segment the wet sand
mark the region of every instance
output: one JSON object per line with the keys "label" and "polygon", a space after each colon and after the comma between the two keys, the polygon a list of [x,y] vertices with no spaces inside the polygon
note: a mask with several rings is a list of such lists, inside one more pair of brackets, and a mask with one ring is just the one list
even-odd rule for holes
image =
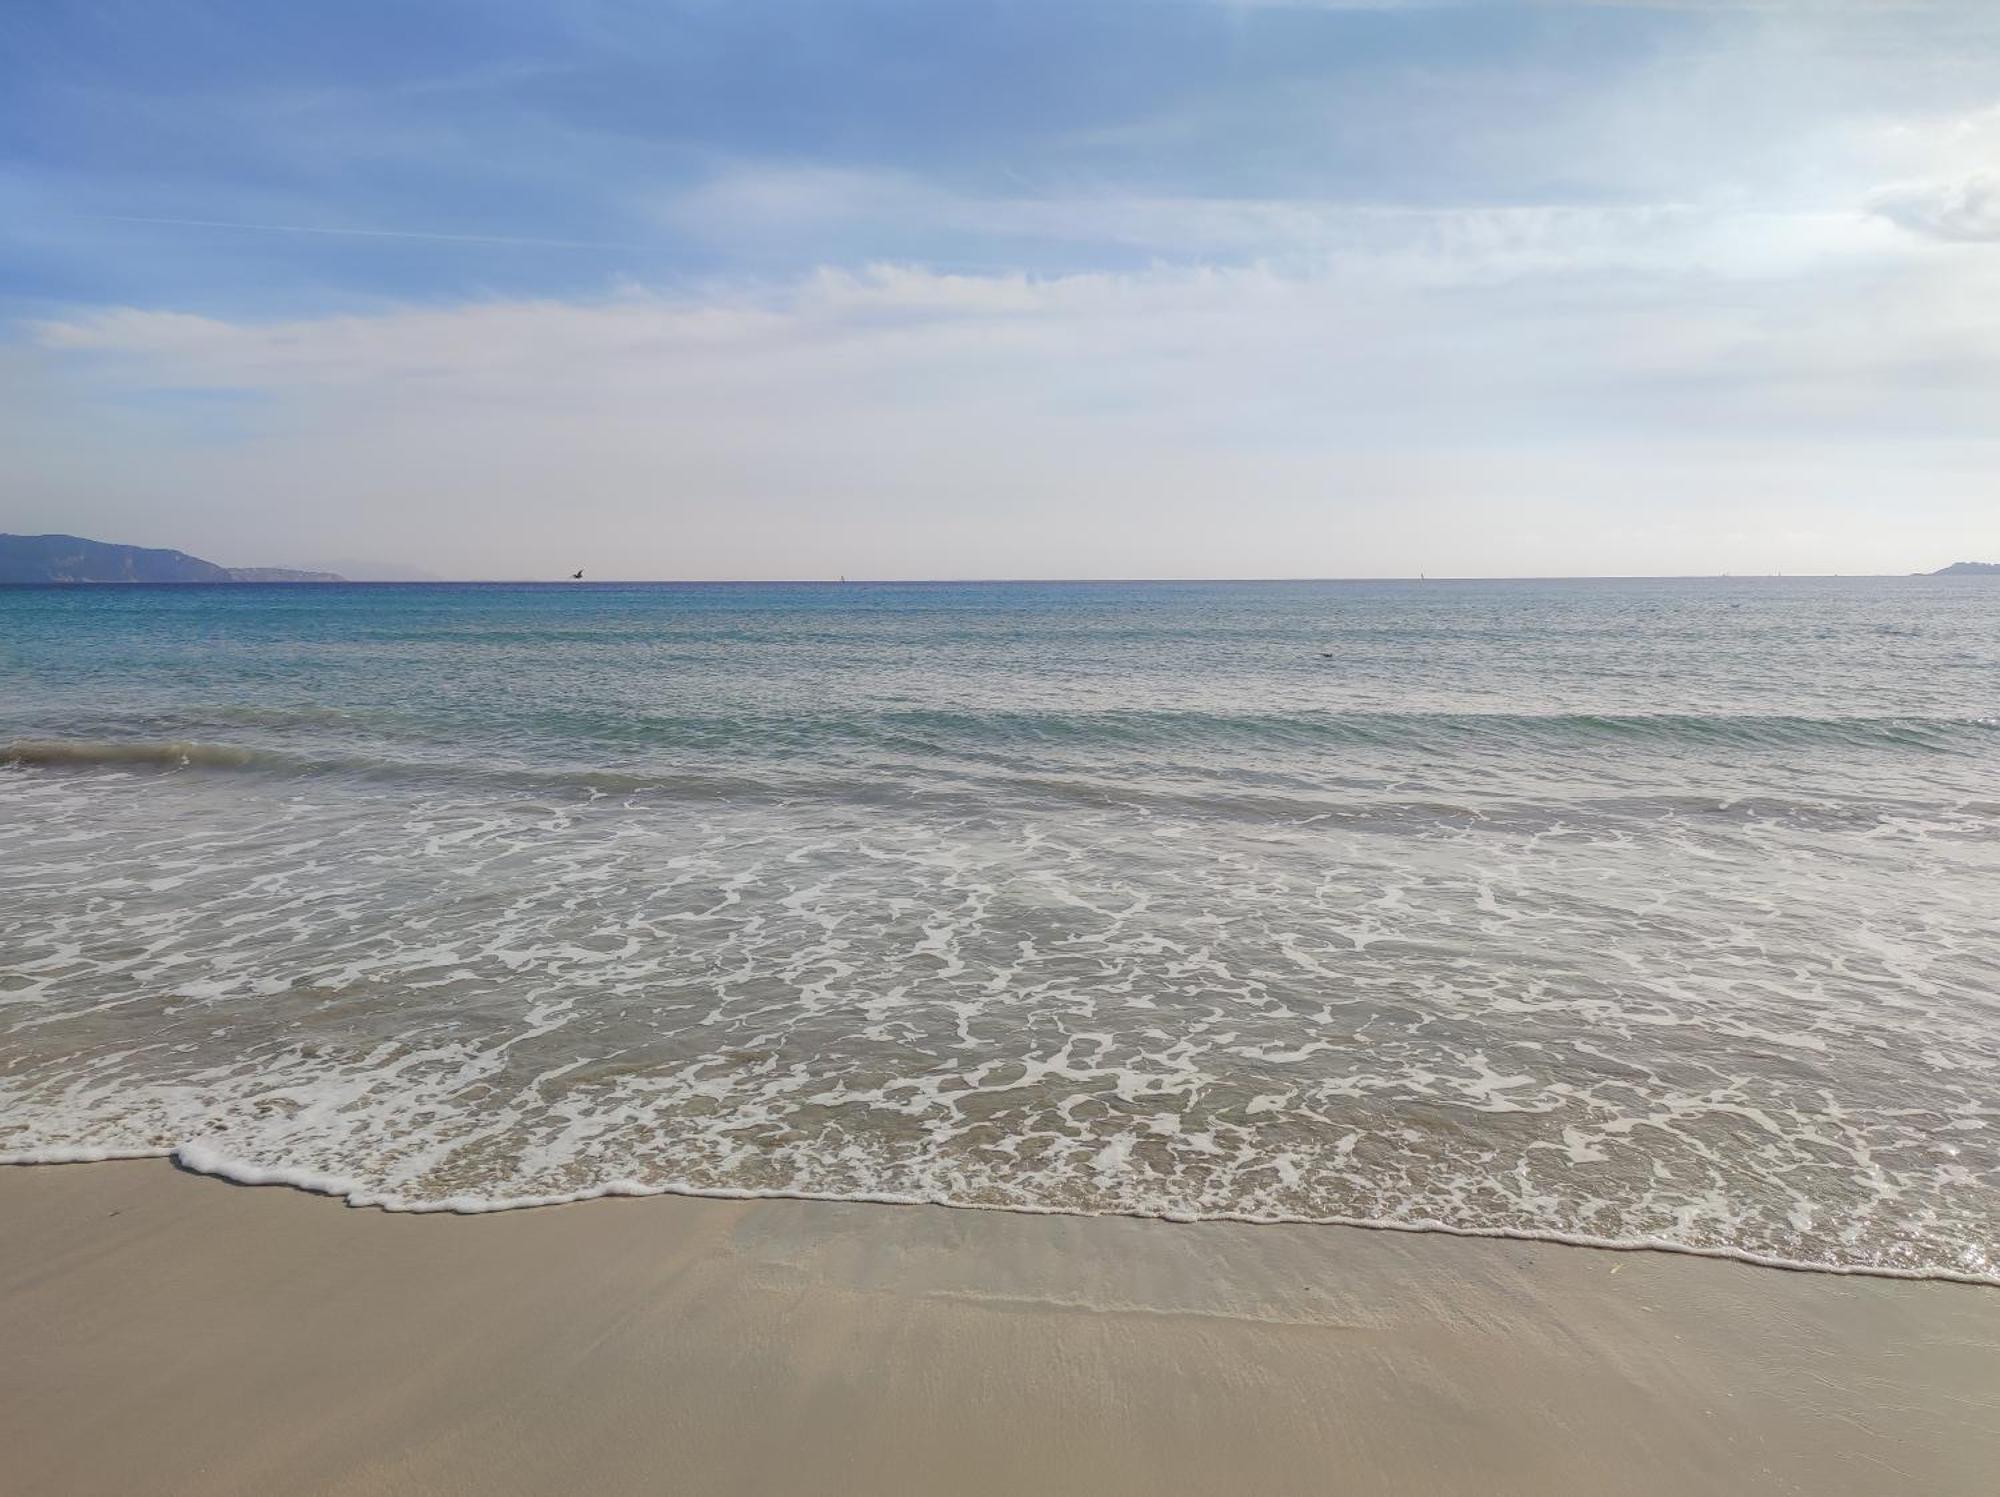
{"label": "wet sand", "polygon": [[619,1200],[474,1218],[391,1216],[280,1188],[240,1188],[149,1162],[0,1170],[0,1486],[11,1494],[1012,1493],[1989,1493],[2000,1489],[2000,1291],[1959,1285],[1834,1278],[1676,1256],[1328,1228],[1203,1225],[798,1202]]}

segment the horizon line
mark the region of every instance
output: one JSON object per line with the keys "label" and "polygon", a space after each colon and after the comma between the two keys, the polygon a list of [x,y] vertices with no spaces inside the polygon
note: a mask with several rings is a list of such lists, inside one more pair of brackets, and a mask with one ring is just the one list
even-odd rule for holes
{"label": "horizon line", "polygon": [[192,587],[479,586],[605,587],[614,586],[874,586],[1237,584],[1633,581],[1905,580],[1945,576],[1948,572],[1932,571],[1847,572],[1590,573],[1309,575],[1023,576],[823,577],[629,577],[585,578],[524,576],[387,578],[348,578],[248,581],[94,581],[0,582],[0,587]]}

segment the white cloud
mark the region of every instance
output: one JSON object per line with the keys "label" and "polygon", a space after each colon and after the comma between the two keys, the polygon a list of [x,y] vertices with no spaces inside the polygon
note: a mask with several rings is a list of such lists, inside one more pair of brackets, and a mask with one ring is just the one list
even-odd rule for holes
{"label": "white cloud", "polygon": [[[727,249],[760,244],[865,242],[872,231],[911,244],[976,243],[994,253],[1034,246],[1114,247],[1170,264],[1262,265],[1302,275],[1369,265],[1375,274],[1414,284],[1448,284],[1558,271],[1642,269],[1729,273],[1791,269],[1804,257],[1881,254],[1885,246],[1879,227],[1843,207],[1814,213],[1674,202],[1427,206],[1393,202],[1086,192],[979,195],[949,191],[904,173],[737,164],[659,208],[660,217],[677,232]],[[949,252],[929,262],[962,269]]]}
{"label": "white cloud", "polygon": [[[1851,214],[1834,222],[1654,223],[1673,243],[1719,246],[1706,262],[1679,249],[1645,255],[1643,228],[1558,222],[1537,233],[1451,231],[1446,249],[1325,256],[1306,270],[1255,265],[1031,278],[887,266],[761,286],[626,290],[595,300],[499,301],[265,323],[123,308],[40,323],[32,332],[42,383],[63,390],[70,425],[10,434],[25,486],[54,494],[116,494],[151,525],[120,539],[161,539],[240,561],[393,550],[440,573],[522,575],[581,545],[597,571],[657,575],[1308,573],[1807,569],[1918,565],[1932,548],[2000,550],[2000,518],[1990,500],[1991,411],[2000,407],[2000,265],[1937,250]],[[161,523],[197,493],[204,535]],[[222,431],[206,413],[215,392],[241,392]],[[1884,559],[1884,535],[1926,538]]]}
{"label": "white cloud", "polygon": [[1978,173],[1956,181],[1907,184],[1881,190],[1871,200],[1872,210],[1905,230],[1936,239],[1961,243],[2000,242],[2000,173]]}

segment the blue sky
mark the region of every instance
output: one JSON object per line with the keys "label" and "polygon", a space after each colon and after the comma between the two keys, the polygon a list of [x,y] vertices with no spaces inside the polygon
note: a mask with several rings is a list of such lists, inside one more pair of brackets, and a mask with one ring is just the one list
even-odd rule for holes
{"label": "blue sky", "polygon": [[402,556],[446,575],[538,575],[556,553],[609,575],[1242,575],[1907,569],[2000,550],[2000,7],[1977,0],[1273,4],[1199,0],[815,3],[12,3],[0,19],[0,439],[16,454],[0,528],[75,530],[259,564]]}

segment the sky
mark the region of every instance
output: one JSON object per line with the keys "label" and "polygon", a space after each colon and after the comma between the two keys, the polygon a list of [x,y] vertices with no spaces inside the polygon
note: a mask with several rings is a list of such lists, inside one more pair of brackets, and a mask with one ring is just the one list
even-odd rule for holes
{"label": "sky", "polygon": [[0,11],[0,528],[177,547],[219,562],[477,577],[779,578],[1532,575],[1901,572],[2000,556],[2000,2],[1973,0],[443,0],[10,0]]}

